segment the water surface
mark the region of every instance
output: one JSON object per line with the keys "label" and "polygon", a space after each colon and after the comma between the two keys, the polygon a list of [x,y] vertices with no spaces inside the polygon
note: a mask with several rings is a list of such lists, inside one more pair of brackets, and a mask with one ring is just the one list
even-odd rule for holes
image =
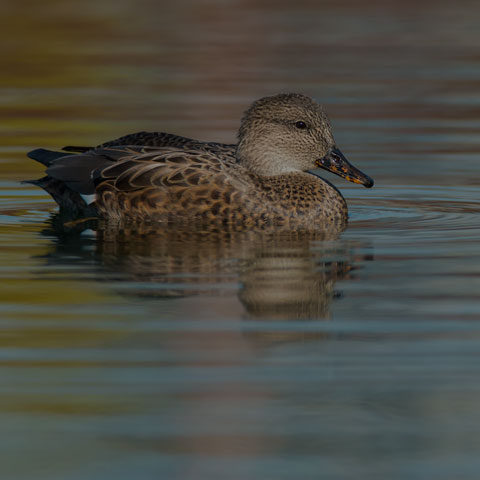
{"label": "water surface", "polygon": [[[168,6],[150,2],[87,2],[80,11],[73,2],[6,2],[2,44],[3,72],[0,82],[0,256],[0,403],[2,479],[180,479],[403,478],[477,479],[479,470],[480,280],[480,107],[479,6],[468,2],[314,2],[183,2]],[[352,162],[375,179],[375,188],[368,190],[328,175],[346,197],[350,210],[349,228],[339,236],[284,233],[200,234],[146,229],[117,232],[109,230],[55,229],[55,204],[45,193],[18,181],[42,175],[41,167],[24,156],[30,148],[99,143],[135,130],[164,130],[196,138],[233,142],[242,111],[256,98],[281,91],[301,91],[321,100],[332,120],[338,145]]]}

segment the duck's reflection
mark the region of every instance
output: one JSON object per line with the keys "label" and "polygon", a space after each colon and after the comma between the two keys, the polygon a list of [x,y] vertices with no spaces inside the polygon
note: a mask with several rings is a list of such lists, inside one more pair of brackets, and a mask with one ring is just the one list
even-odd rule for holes
{"label": "duck's reflection", "polygon": [[[299,394],[307,396],[305,411],[311,410],[309,387],[293,381],[291,373],[283,373],[282,352],[275,358],[275,350],[283,344],[298,344],[305,341],[324,341],[329,334],[320,329],[305,329],[305,321],[328,320],[337,280],[347,279],[366,259],[356,254],[357,246],[340,238],[340,232],[183,232],[176,230],[159,230],[143,226],[117,229],[107,226],[82,224],[55,232],[56,246],[50,259],[65,266],[83,261],[97,280],[105,281],[111,288],[141,300],[142,307],[149,305],[154,319],[150,328],[137,330],[135,321],[122,327],[124,334],[121,342],[116,339],[104,347],[117,352],[122,361],[113,376],[116,385],[124,374],[128,385],[137,385],[139,393],[135,399],[135,408],[144,404],[149,424],[145,434],[115,434],[110,441],[120,443],[125,451],[154,451],[164,456],[173,455],[190,456],[193,460],[182,472],[182,478],[198,478],[198,471],[205,471],[201,458],[243,458],[274,454],[298,447],[276,433],[272,425],[278,403],[279,391],[286,398],[296,399]],[[323,384],[320,376],[310,380],[315,397],[322,398]],[[159,361],[147,365],[135,359],[140,351]],[[207,322],[204,330],[199,320],[209,315],[219,322]],[[167,310],[165,300],[173,313],[156,318],[157,312]],[[133,358],[129,366],[124,372],[125,358]],[[136,383],[132,384],[132,371],[138,372]],[[165,320],[167,331],[156,328]],[[238,322],[240,318],[256,320],[251,322]],[[266,361],[272,368],[264,369]],[[163,428],[154,426],[156,420]],[[184,320],[187,328],[180,328]],[[272,381],[268,376],[275,371]]]}
{"label": "duck's reflection", "polygon": [[54,229],[58,239],[55,255],[57,261],[74,256],[83,255],[93,256],[102,273],[102,280],[128,283],[128,288],[122,289],[125,294],[143,297],[170,298],[197,295],[221,296],[234,289],[247,317],[278,320],[311,319],[328,319],[332,299],[336,296],[335,287],[337,280],[344,279],[367,258],[356,255],[356,246],[348,242],[339,240],[340,231],[306,232],[268,232],[180,231],[166,228],[161,229],[143,225],[116,227],[84,222],[80,224]]}

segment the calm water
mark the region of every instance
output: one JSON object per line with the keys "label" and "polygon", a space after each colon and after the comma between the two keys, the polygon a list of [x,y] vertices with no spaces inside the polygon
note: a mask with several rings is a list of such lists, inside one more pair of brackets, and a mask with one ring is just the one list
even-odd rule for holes
{"label": "calm water", "polygon": [[[168,6],[148,0],[74,3],[63,0],[6,2],[2,3],[2,74],[0,78],[0,277],[0,369],[1,479],[228,479],[478,479],[480,474],[480,42],[479,3],[341,1],[301,2],[174,2]],[[207,140],[233,141],[242,111],[256,98],[281,91],[301,91],[321,100],[332,120],[338,145],[351,161],[377,181],[371,191],[329,176],[343,192],[350,206],[350,227],[337,238],[296,234],[201,235],[170,231],[55,230],[55,204],[41,191],[18,181],[41,176],[42,168],[24,156],[30,148],[99,143],[136,130],[163,130]]]}

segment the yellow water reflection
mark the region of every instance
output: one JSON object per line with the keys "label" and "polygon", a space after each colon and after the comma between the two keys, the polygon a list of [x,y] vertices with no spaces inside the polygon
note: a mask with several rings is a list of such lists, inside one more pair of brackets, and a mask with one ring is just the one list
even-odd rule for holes
{"label": "yellow water reflection", "polygon": [[[457,478],[478,479],[478,353],[479,279],[478,181],[480,4],[472,2],[285,1],[195,1],[109,0],[78,2],[67,0],[3,0],[1,17],[0,136],[0,416],[2,431],[0,477],[10,480],[203,479],[212,480],[318,478]],[[97,144],[136,130],[163,130],[205,140],[233,142],[243,110],[254,98],[282,91],[300,91],[318,99],[331,117],[337,142],[347,156],[374,174],[378,187],[371,191],[336,183],[345,195],[352,215],[349,228],[339,239],[278,236],[217,238],[206,236],[98,231],[61,235],[50,228],[49,215],[56,207],[44,193],[17,181],[41,176],[43,168],[25,157],[27,151],[36,147],[59,148],[68,144]],[[374,250],[374,261],[368,261],[367,250]]]}
{"label": "yellow water reflection", "polygon": [[84,255],[93,255],[90,249],[94,248],[96,261],[103,269],[97,274],[126,284],[122,291],[125,295],[158,298],[170,298],[217,294],[239,284],[238,297],[250,317],[273,319],[326,319],[329,315],[329,307],[334,295],[334,287],[337,280],[347,278],[355,260],[353,245],[338,242],[339,232],[235,232],[181,231],[177,229],[137,225],[122,228],[106,225],[96,231],[86,230],[90,237],[85,238],[82,232],[87,226],[81,223],[72,230],[65,232],[60,230],[61,241],[57,243],[56,251],[51,256],[51,262],[55,262],[56,254],[60,258],[70,250],[77,255],[84,245],[88,245]]}

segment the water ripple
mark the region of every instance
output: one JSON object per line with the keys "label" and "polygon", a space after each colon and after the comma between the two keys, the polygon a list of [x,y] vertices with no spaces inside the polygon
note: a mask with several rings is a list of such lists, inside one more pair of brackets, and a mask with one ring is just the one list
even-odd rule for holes
{"label": "water ripple", "polygon": [[[378,189],[369,199],[349,198],[351,203],[350,214],[350,228],[373,228],[390,232],[402,230],[407,234],[413,232],[423,232],[426,236],[439,235],[445,235],[445,232],[453,232],[461,230],[471,230],[476,232],[479,230],[478,213],[480,213],[480,203],[477,189],[465,187],[424,187],[390,186]],[[359,200],[363,201],[361,205],[356,204]]]}

